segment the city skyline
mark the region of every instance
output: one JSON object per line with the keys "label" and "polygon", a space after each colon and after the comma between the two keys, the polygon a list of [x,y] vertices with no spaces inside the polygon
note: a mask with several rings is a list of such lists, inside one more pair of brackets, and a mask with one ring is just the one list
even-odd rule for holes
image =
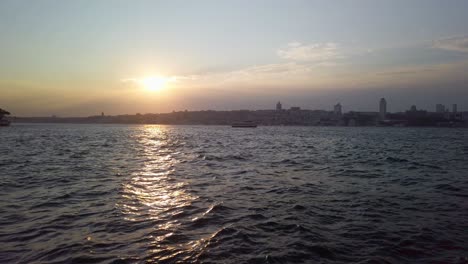
{"label": "city skyline", "polygon": [[135,113],[128,113],[112,115],[113,114],[105,114],[105,112],[96,113],[86,116],[59,116],[54,114],[50,116],[15,116],[18,117],[37,117],[67,118],[95,117],[98,116],[104,117],[109,116],[124,116],[139,115],[166,114],[186,112],[238,112],[247,111],[251,112],[260,111],[274,111],[278,112],[291,111],[310,111],[327,112],[337,116],[340,116],[347,113],[375,113],[380,121],[387,119],[387,115],[394,114],[398,114],[411,112],[443,114],[462,114],[460,117],[465,120],[468,116],[468,111],[459,108],[457,103],[453,103],[449,105],[441,104],[436,104],[433,109],[424,109],[414,104],[401,111],[388,111],[387,108],[389,106],[385,97],[381,97],[378,101],[375,108],[368,111],[360,111],[356,109],[346,109],[341,102],[337,102],[336,104],[332,105],[325,109],[317,109],[305,108],[299,105],[291,105],[285,104],[280,100],[278,101],[271,107],[263,109],[252,109],[248,108],[225,110],[218,110],[210,108],[195,110],[190,110],[186,109],[182,110],[174,110],[167,112],[149,112],[143,113],[139,112]]}
{"label": "city skyline", "polygon": [[358,111],[370,111],[375,108],[374,98],[384,97],[390,100],[388,110],[392,112],[404,111],[414,104],[429,110],[439,103],[447,105],[457,103],[460,110],[468,109],[468,90],[468,32],[466,28],[468,3],[464,1],[346,1],[342,2],[318,1],[238,1],[234,2],[202,1],[192,3],[173,1],[112,1],[64,3],[55,1],[27,2],[6,0],[0,3],[0,34],[3,40],[0,44],[0,106],[19,116],[87,116],[104,111],[110,114],[169,112],[173,110],[202,110],[209,106],[212,110],[265,109],[280,98],[288,104],[310,109],[327,109],[338,102]]}
{"label": "city skyline", "polygon": [[437,104],[435,111],[427,111],[423,109],[418,109],[416,105],[412,105],[407,111],[393,113],[387,111],[387,102],[385,98],[380,98],[379,102],[378,111],[363,112],[350,110],[344,113],[341,103],[334,104],[332,111],[313,109],[304,109],[298,106],[292,106],[288,108],[283,108],[283,104],[279,101],[275,104],[275,109],[251,110],[215,111],[211,110],[195,111],[175,111],[168,113],[142,113],[111,116],[104,113],[86,117],[60,117],[56,116],[46,117],[14,117],[13,121],[21,123],[64,123],[129,124],[151,124],[174,125],[231,125],[235,127],[280,126],[341,126],[354,127],[358,126],[403,127],[468,127],[468,112],[459,112],[457,104],[452,104],[452,112],[442,104]]}
{"label": "city skyline", "polygon": [[[336,101],[336,103],[322,108],[312,108],[298,104],[293,104],[283,100],[279,100],[274,104],[270,101],[270,105],[264,108],[254,108],[250,107],[227,109],[217,109],[206,105],[205,108],[197,109],[174,109],[170,111],[162,112],[142,112],[138,111],[133,113],[108,113],[106,114],[117,116],[122,115],[145,114],[164,114],[174,112],[195,111],[193,112],[202,111],[251,111],[274,110],[298,110],[321,111],[325,111],[337,113],[356,112],[374,112],[379,114],[380,119],[384,119],[385,113],[401,113],[414,110],[436,113],[459,113],[468,112],[457,103],[453,102],[447,104],[439,103],[436,104],[431,107],[425,108],[415,104],[411,104],[405,108],[392,111],[392,100],[388,106],[387,103],[387,98],[381,97],[376,103],[373,108],[371,107],[364,109],[353,109],[340,101]],[[19,117],[47,117],[51,116],[56,117],[87,117],[99,115],[104,115],[104,111],[98,112],[96,113],[91,113],[88,115],[61,115],[54,113],[47,115],[13,115]]]}

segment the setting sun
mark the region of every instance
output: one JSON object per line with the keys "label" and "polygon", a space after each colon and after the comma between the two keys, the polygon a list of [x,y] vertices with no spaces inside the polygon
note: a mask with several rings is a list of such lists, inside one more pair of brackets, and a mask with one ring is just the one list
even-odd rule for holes
{"label": "setting sun", "polygon": [[146,89],[152,91],[157,91],[162,89],[166,87],[167,83],[171,82],[170,81],[170,79],[159,76],[150,76],[152,77],[147,77],[140,80],[139,83]]}

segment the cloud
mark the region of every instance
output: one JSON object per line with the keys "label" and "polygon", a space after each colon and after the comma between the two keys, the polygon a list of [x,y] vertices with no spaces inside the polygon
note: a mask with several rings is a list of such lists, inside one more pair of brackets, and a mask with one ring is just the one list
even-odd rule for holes
{"label": "cloud", "polygon": [[[285,49],[278,49],[277,54],[280,58],[287,59],[287,61],[280,61],[277,63],[271,63],[255,65],[248,65],[244,67],[236,69],[199,72],[186,75],[178,75],[170,77],[164,77],[177,82],[180,87],[221,87],[225,85],[235,85],[239,84],[246,85],[257,85],[302,84],[310,82],[311,80],[318,81],[324,78],[329,70],[324,68],[342,65],[340,59],[344,58],[339,51],[338,44],[334,43],[321,43],[305,45],[298,42],[290,42]],[[121,79],[123,83],[140,84],[143,79],[133,78]]]}
{"label": "cloud", "polygon": [[425,68],[423,69],[406,70],[388,71],[382,72],[378,72],[377,75],[409,75],[422,73],[429,72],[434,72],[435,70],[436,69]]}
{"label": "cloud", "polygon": [[[293,81],[297,79],[310,78],[313,71],[317,68],[317,64],[312,65],[308,63],[290,62],[282,62],[280,63],[264,64],[248,66],[234,70],[209,72],[197,74],[176,76],[178,82],[182,85],[186,85],[219,86],[228,83],[247,83],[251,82],[254,83],[260,81],[269,83],[279,80],[288,80],[293,77]],[[134,82],[139,80],[133,79],[124,79],[123,82]]]}
{"label": "cloud", "polygon": [[454,37],[442,39],[434,41],[433,47],[441,49],[455,51],[464,52],[468,52],[468,36],[456,36],[458,37]]}
{"label": "cloud", "polygon": [[289,73],[306,72],[311,70],[309,66],[292,62],[290,63],[285,63],[271,64],[259,65],[247,67],[239,71],[246,72],[247,72],[251,74],[272,74]]}
{"label": "cloud", "polygon": [[133,83],[138,83],[139,81],[139,79],[133,78],[124,78],[126,79],[121,79],[121,82],[128,83],[126,82]]}
{"label": "cloud", "polygon": [[142,80],[146,79],[150,79],[154,78],[163,79],[168,82],[175,82],[180,78],[187,78],[189,77],[185,77],[169,76],[170,77],[156,75],[155,76],[151,76],[140,78],[126,78],[121,80],[121,82],[126,82],[141,83]]}
{"label": "cloud", "polygon": [[167,76],[154,75],[156,76],[151,76],[140,78],[129,78],[121,79],[121,82],[125,83],[129,83],[137,85],[142,85],[144,86],[149,84],[147,83],[164,83],[162,84],[169,83],[173,83],[179,81],[179,79],[188,78],[190,77],[179,77],[173,76],[165,77]]}
{"label": "cloud", "polygon": [[250,80],[271,79],[280,79],[287,78],[293,76],[308,74],[312,71],[312,67],[308,65],[295,63],[296,62],[288,62],[290,63],[267,64],[263,65],[259,65],[247,67],[239,70],[228,72],[224,77],[224,81],[246,81]]}
{"label": "cloud", "polygon": [[276,54],[281,58],[290,60],[310,62],[317,63],[324,63],[334,61],[344,57],[340,54],[338,44],[334,43],[320,43],[310,44],[306,45],[298,42],[290,42],[285,49],[279,49]]}

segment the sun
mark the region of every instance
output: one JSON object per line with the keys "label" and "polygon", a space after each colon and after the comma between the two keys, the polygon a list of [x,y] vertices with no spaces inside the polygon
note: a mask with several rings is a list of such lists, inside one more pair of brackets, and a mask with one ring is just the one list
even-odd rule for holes
{"label": "sun", "polygon": [[139,80],[139,83],[146,89],[150,91],[157,91],[162,89],[166,87],[166,85],[171,81],[169,80],[171,79],[160,76],[149,76],[151,77],[146,77]]}

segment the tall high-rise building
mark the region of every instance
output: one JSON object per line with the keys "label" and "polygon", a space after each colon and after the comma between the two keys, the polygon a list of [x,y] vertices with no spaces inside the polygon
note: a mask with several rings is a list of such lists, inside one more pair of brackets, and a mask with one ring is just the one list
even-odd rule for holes
{"label": "tall high-rise building", "polygon": [[453,104],[452,107],[452,111],[454,114],[457,113],[457,104]]}
{"label": "tall high-rise building", "polygon": [[385,99],[386,98],[382,98],[380,99],[379,110],[379,117],[382,121],[383,120],[386,118],[387,108],[387,103]]}
{"label": "tall high-rise building", "polygon": [[339,103],[335,105],[334,106],[334,114],[337,115],[342,115],[342,107],[340,103]]}
{"label": "tall high-rise building", "polygon": [[445,113],[445,109],[446,110],[444,105],[442,104],[437,104],[436,107],[436,112],[439,113]]}
{"label": "tall high-rise building", "polygon": [[281,111],[282,109],[282,105],[279,100],[278,103],[276,105],[276,109],[277,111]]}

